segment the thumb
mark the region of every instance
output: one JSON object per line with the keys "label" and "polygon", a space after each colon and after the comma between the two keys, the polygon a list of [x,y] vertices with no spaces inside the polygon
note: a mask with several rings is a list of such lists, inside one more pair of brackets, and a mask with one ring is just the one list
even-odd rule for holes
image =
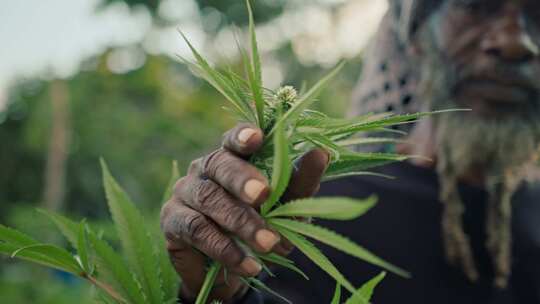
{"label": "thumb", "polygon": [[[320,148],[316,148],[306,153],[295,162],[293,172],[287,189],[282,197],[281,201],[286,202],[292,200],[310,197],[314,195],[318,191],[321,180],[324,173],[327,168],[330,161],[330,156],[328,152]],[[292,251],[294,247],[290,241],[283,237],[278,245],[274,247],[274,252],[283,256],[287,255]]]}
{"label": "thumb", "polygon": [[313,196],[318,191],[320,183],[325,171],[327,168],[330,161],[330,156],[328,152],[320,148],[316,148],[306,153],[294,163],[294,167],[289,185],[282,198],[284,202],[296,199],[304,198]]}

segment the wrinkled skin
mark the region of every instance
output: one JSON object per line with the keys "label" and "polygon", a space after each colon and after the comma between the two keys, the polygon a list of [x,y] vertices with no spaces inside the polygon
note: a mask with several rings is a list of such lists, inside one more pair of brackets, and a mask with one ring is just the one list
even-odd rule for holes
{"label": "wrinkled skin", "polygon": [[[243,293],[239,276],[256,276],[261,268],[232,241],[233,236],[242,240],[254,250],[260,252],[272,251],[285,255],[293,249],[285,240],[268,229],[256,210],[270,193],[268,182],[246,159],[262,145],[262,131],[253,126],[242,124],[225,134],[222,148],[192,163],[187,176],[177,182],[173,196],[162,209],[161,226],[167,240],[167,246],[172,262],[183,281],[181,295],[187,299],[194,299],[204,279],[206,264],[204,254],[222,263],[228,269],[227,284],[222,272],[215,287],[211,298],[229,300]],[[447,0],[433,13],[432,26],[436,26],[435,46],[456,74],[454,81],[443,88],[435,88],[449,91],[460,106],[474,109],[472,114],[480,118],[501,117],[512,119],[511,114],[517,111],[526,111],[528,106],[537,106],[540,71],[538,47],[540,43],[540,2],[536,0]],[[313,150],[304,156],[297,164],[283,201],[312,195],[317,191],[321,177],[328,164],[329,156],[324,150]],[[414,144],[399,147],[399,152],[424,155],[437,160],[433,124],[427,121],[416,126],[409,140]],[[466,174],[467,179],[481,183],[484,168],[475,168]],[[414,46],[421,61],[423,48],[421,42],[417,41]],[[434,163],[424,163],[429,166]]]}
{"label": "wrinkled skin", "polygon": [[[257,210],[271,192],[267,179],[254,167],[245,160],[263,144],[262,130],[248,124],[241,124],[225,134],[222,148],[192,163],[186,176],[176,183],[173,196],[164,206],[161,213],[161,225],[167,241],[167,248],[173,264],[183,281],[181,294],[183,298],[194,299],[203,282],[207,265],[206,259],[202,253],[220,262],[227,270],[226,284],[223,270],[218,277],[212,298],[226,300],[242,294],[242,286],[239,276],[256,276],[262,269],[253,258],[247,256],[232,238],[236,236],[257,252],[274,252],[286,256],[292,249],[291,244],[267,227]],[[319,187],[320,180],[329,162],[329,154],[323,150],[315,149],[305,154],[297,163],[289,185],[282,199],[285,202],[290,200],[314,195]]]}
{"label": "wrinkled skin", "polygon": [[435,19],[437,29],[435,37],[437,50],[449,65],[453,78],[449,84],[450,96],[459,105],[473,109],[475,114],[487,119],[498,117],[511,118],[512,115],[538,106],[540,85],[540,15],[540,2],[533,0],[453,0],[443,5]]}
{"label": "wrinkled skin", "polygon": [[[433,15],[431,23],[422,25],[435,28],[430,47],[426,51],[424,37],[413,37],[414,52],[420,63],[426,52],[436,51],[446,66],[437,68],[446,70],[448,82],[445,87],[438,87],[433,89],[447,91],[446,95],[454,100],[457,107],[472,109],[471,115],[479,119],[518,119],[522,112],[540,108],[540,32],[540,2],[533,0],[448,0]],[[427,156],[433,160],[437,160],[435,133],[431,119],[427,119],[414,127],[410,139],[413,145],[402,145],[397,149],[403,153],[419,154]],[[484,177],[484,168],[473,168],[462,178],[470,182],[481,185]],[[434,166],[433,162],[420,159],[414,161],[423,166]]]}
{"label": "wrinkled skin", "polygon": [[422,93],[430,109],[453,108],[471,108],[472,112],[433,117],[434,124],[422,123],[414,130],[412,138],[417,147],[413,154],[427,155],[437,160],[436,166],[441,186],[440,198],[444,205],[442,224],[446,257],[451,264],[460,264],[469,280],[476,281],[479,275],[472,254],[468,237],[462,228],[462,217],[464,210],[456,185],[458,180],[471,181],[486,188],[490,196],[486,214],[486,246],[491,255],[495,273],[495,286],[505,289],[511,272],[511,197],[523,180],[526,166],[532,161],[540,143],[539,49],[540,41],[540,3],[536,1],[521,1],[455,0],[446,2],[419,28],[415,38],[422,71]]}

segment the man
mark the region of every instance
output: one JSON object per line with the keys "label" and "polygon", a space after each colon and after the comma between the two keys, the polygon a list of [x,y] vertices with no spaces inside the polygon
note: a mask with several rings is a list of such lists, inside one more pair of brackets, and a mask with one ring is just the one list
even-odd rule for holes
{"label": "man", "polygon": [[[540,1],[534,0],[390,0],[390,9],[365,60],[366,66],[353,102],[354,113],[377,111],[407,112],[448,108],[469,108],[473,111],[434,116],[419,123],[410,130],[409,144],[395,147],[399,153],[424,155],[435,161],[431,162],[398,163],[378,168],[378,172],[394,176],[394,181],[361,176],[322,184],[320,194],[363,198],[373,193],[379,194],[379,205],[358,221],[341,223],[327,222],[319,223],[344,234],[391,262],[408,270],[414,275],[410,280],[389,275],[373,297],[375,303],[540,303],[540,188],[525,180],[535,159],[540,140]],[[177,183],[174,196],[162,209],[162,223],[172,261],[183,280],[180,296],[187,301],[195,296],[204,278],[205,260],[201,252],[221,262],[230,272],[226,284],[223,277],[218,279],[212,296],[233,303],[274,303],[273,298],[246,291],[237,276],[257,276],[262,268],[254,260],[246,256],[229,237],[232,233],[257,251],[274,251],[284,255],[291,251],[289,244],[267,228],[255,209],[269,194],[268,181],[243,159],[258,149],[262,141],[262,132],[253,126],[240,125],[226,134],[223,148],[193,163],[187,176]],[[305,281],[284,270],[278,270],[275,278],[266,279],[269,285],[296,303],[329,303],[334,284],[331,279],[294,251],[290,256],[308,275],[311,281]],[[312,150],[298,162],[284,200],[313,195],[318,190],[320,178],[330,158],[325,151]],[[329,248],[322,248],[356,286],[377,273],[379,269],[354,260]]]}

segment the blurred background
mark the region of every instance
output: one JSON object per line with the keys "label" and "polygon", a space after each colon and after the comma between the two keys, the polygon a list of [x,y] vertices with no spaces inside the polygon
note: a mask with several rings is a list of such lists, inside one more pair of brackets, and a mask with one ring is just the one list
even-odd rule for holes
{"label": "blurred background", "polygon": [[[190,161],[218,146],[221,134],[235,123],[221,108],[225,103],[213,88],[191,74],[179,61],[177,56],[192,58],[178,31],[182,31],[204,55],[217,65],[227,65],[240,69],[236,39],[245,46],[247,15],[244,0],[23,0],[1,2],[0,11],[0,223],[20,229],[44,241],[61,242],[55,229],[35,208],[42,208],[65,214],[74,219],[86,218],[106,232],[112,229],[101,183],[99,157],[104,157],[113,173],[143,211],[148,221],[157,225],[162,193],[170,174],[172,160],[177,160],[183,172]],[[263,81],[270,90],[287,83],[299,87],[304,83],[311,84],[341,59],[347,59],[346,68],[321,97],[315,106],[331,115],[339,116],[345,113],[350,94],[361,71],[361,54],[387,7],[386,0],[252,0],[263,61]],[[8,303],[94,303],[89,286],[80,280],[30,264],[17,262],[0,257],[0,302]]]}

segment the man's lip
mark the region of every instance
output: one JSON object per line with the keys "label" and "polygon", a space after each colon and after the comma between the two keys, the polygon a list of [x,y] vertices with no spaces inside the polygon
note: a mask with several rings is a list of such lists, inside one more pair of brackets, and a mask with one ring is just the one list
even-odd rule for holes
{"label": "man's lip", "polygon": [[478,78],[470,78],[464,81],[460,82],[455,91],[458,96],[460,95],[466,98],[478,98],[489,102],[506,103],[525,103],[532,102],[538,95],[538,90],[527,81],[518,77],[513,78],[507,77],[503,78],[494,76]]}

